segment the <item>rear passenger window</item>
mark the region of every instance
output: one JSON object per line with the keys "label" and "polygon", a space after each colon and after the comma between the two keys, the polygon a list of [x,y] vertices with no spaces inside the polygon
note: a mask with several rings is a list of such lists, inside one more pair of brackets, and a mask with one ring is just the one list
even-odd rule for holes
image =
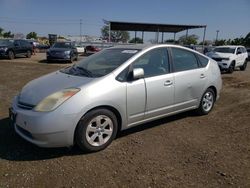
{"label": "rear passenger window", "polygon": [[201,67],[206,67],[208,63],[209,60],[206,58],[202,56],[197,54],[197,56],[201,65],[203,66]]}
{"label": "rear passenger window", "polygon": [[198,68],[198,63],[196,58],[194,54],[193,53],[183,49],[176,48],[172,48],[172,55],[174,68],[175,72],[183,71],[188,70],[194,69]]}

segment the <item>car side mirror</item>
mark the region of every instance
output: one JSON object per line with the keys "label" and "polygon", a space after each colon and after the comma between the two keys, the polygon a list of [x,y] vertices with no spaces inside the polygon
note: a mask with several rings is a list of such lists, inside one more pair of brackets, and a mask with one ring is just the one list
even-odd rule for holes
{"label": "car side mirror", "polygon": [[139,79],[144,78],[144,70],[141,68],[137,68],[133,69],[133,73],[132,71],[133,76],[133,80],[135,80]]}

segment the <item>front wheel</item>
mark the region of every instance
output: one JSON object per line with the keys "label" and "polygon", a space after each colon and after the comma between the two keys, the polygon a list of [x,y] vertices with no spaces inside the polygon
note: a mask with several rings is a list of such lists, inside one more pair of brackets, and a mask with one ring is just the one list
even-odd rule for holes
{"label": "front wheel", "polygon": [[83,150],[89,152],[94,152],[99,151],[106,148],[112,141],[115,138],[117,131],[118,126],[117,119],[114,113],[109,110],[105,109],[98,109],[91,111],[88,113],[80,120],[76,129],[75,137],[77,145]]}
{"label": "front wheel", "polygon": [[208,88],[204,93],[201,100],[199,107],[197,110],[197,113],[200,115],[207,115],[212,109],[214,105],[215,101],[215,95],[214,91],[210,88]]}
{"label": "front wheel", "polygon": [[28,50],[26,56],[27,58],[31,58],[32,52]]}
{"label": "front wheel", "polygon": [[10,50],[8,53],[8,58],[11,60],[15,58],[15,56],[14,52]]}
{"label": "front wheel", "polygon": [[232,62],[229,67],[227,71],[229,73],[233,73],[235,66],[235,62]]}
{"label": "front wheel", "polygon": [[244,63],[241,67],[240,65],[240,70],[243,71],[246,69],[247,65],[247,61],[246,59]]}

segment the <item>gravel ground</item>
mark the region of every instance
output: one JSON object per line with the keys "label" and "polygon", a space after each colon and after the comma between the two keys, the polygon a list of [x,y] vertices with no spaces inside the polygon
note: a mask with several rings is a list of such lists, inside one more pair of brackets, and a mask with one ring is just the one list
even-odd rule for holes
{"label": "gravel ground", "polygon": [[197,116],[189,112],[145,124],[120,133],[117,139],[106,149],[100,152],[88,154],[81,152],[76,146],[70,149],[66,148],[48,149],[39,148],[25,141],[13,132],[13,128],[9,126],[8,111],[12,99],[28,81],[70,64],[48,64],[43,60],[46,54],[37,54],[30,59],[20,58],[11,61],[2,59],[0,61],[0,187],[250,187],[250,65],[245,72],[236,71],[232,74],[223,74],[223,89],[219,100],[210,114],[206,116]]}

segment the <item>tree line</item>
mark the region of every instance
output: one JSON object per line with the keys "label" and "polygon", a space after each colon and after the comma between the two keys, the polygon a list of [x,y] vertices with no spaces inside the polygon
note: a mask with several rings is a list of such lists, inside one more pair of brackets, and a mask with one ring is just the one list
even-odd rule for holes
{"label": "tree line", "polygon": [[37,33],[35,32],[31,32],[26,35],[26,37],[21,33],[17,33],[15,34],[10,31],[4,31],[4,29],[0,27],[0,38],[15,38],[13,37],[17,38],[21,38],[32,39],[37,39],[38,37]]}

